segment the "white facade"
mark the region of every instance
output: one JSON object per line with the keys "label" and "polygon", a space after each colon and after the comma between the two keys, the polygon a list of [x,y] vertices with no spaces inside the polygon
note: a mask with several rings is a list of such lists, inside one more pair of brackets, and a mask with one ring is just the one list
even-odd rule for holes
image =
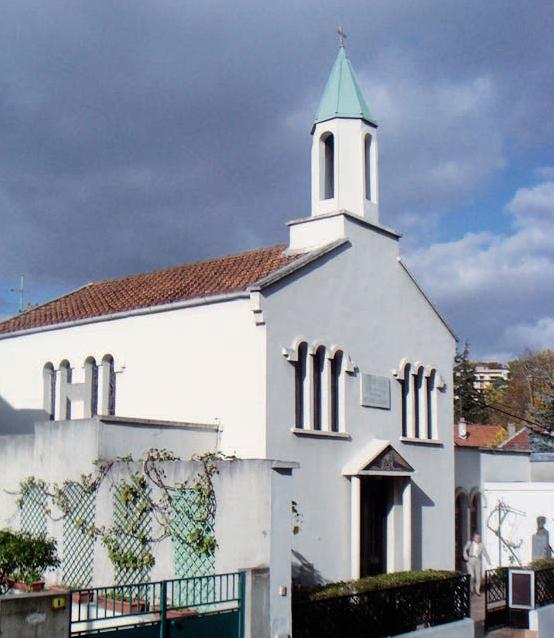
{"label": "white facade", "polygon": [[[50,363],[59,379],[68,373],[63,361],[72,369],[71,433],[88,414],[84,361],[91,357],[98,363],[109,353],[115,364],[115,416],[172,421],[189,424],[180,433],[184,443],[152,429],[152,446],[197,449],[183,439],[192,435],[191,424],[212,426],[204,441],[207,451],[219,450],[246,459],[282,459],[300,467],[292,474],[290,495],[275,493],[277,483],[271,485],[271,501],[283,509],[283,498],[297,502],[297,532],[291,543],[294,574],[305,581],[346,579],[379,570],[394,571],[416,568],[453,568],[454,560],[452,369],[456,339],[399,258],[398,234],[378,224],[377,145],[375,128],[359,117],[338,117],[314,126],[312,217],[291,222],[289,253],[306,253],[306,257],[240,293],[135,311],[0,337],[0,428],[6,444],[17,446],[32,435],[34,422],[46,419],[43,368]],[[321,135],[333,134],[333,196],[321,197]],[[65,422],[41,424],[39,429],[55,428],[61,438]],[[101,378],[101,411],[106,409],[106,381]],[[41,462],[56,463],[56,451],[53,447]],[[115,438],[133,448],[132,440],[116,435],[118,424],[113,424]],[[233,518],[233,511],[225,506],[221,515]],[[366,176],[369,156],[369,187]]]}
{"label": "white facade", "polygon": [[509,370],[506,365],[494,362],[476,362],[475,367],[475,373],[474,384],[475,388],[483,390],[491,386],[495,383],[501,381],[507,382],[509,378]]}

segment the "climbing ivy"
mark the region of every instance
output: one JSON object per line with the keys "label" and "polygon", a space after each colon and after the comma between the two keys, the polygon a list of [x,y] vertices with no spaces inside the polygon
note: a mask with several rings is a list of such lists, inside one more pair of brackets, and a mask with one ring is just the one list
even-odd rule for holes
{"label": "climbing ivy", "polygon": [[[212,478],[218,474],[218,461],[235,459],[217,452],[193,456],[190,460],[200,463],[200,469],[190,480],[172,484],[168,483],[166,466],[184,460],[165,449],[152,448],[145,452],[142,458],[136,460],[130,455],[94,461],[95,470],[88,474],[82,474],[78,481],[71,480],[50,484],[31,476],[21,482],[16,502],[20,511],[39,489],[47,498],[33,505],[41,507],[46,515],[53,520],[68,520],[83,533],[100,540],[107,550],[111,562],[117,570],[140,570],[152,567],[156,562],[151,548],[165,539],[170,538],[189,547],[197,556],[212,556],[218,546],[211,526],[206,525],[206,520],[215,518],[216,502]],[[124,513],[112,519],[110,526],[97,526],[80,518],[74,499],[70,498],[70,490],[78,485],[85,494],[96,494],[105,482],[109,482],[118,500],[118,509]],[[183,510],[178,508],[179,496],[193,493],[198,506],[193,513],[189,513],[190,525],[182,526]],[[143,524],[146,516],[152,516],[158,525],[159,533],[153,534],[150,527]],[[120,475],[122,468],[127,470],[126,477],[115,482],[114,475]],[[136,542],[129,543],[129,538]]]}

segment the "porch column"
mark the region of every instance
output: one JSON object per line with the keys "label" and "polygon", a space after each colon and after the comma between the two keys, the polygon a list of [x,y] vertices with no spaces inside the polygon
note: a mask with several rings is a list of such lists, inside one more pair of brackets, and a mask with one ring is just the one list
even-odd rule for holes
{"label": "porch column", "polygon": [[352,475],[351,479],[351,579],[358,579],[360,576],[360,560],[361,538],[361,513],[360,509],[361,501],[361,482],[360,478]]}
{"label": "porch column", "polygon": [[406,479],[406,480],[402,495],[402,522],[403,544],[403,566],[404,570],[408,571],[412,569],[412,497],[411,499],[412,489],[411,478]]}

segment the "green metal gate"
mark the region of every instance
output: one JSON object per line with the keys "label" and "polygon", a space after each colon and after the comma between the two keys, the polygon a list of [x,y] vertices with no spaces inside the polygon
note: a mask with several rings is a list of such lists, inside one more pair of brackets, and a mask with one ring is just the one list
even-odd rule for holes
{"label": "green metal gate", "polygon": [[208,638],[216,635],[222,638],[244,638],[244,573],[228,573],[208,576],[95,588],[71,590],[69,638],[81,637],[116,638]]}

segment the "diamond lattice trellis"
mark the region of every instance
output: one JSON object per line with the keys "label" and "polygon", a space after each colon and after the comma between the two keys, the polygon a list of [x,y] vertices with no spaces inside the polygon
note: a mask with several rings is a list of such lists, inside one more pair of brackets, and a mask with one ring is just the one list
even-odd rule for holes
{"label": "diamond lattice trellis", "polygon": [[21,519],[21,529],[26,532],[36,535],[47,535],[47,517],[45,509],[46,505],[46,493],[42,487],[36,485],[31,487],[23,499],[20,515]]}
{"label": "diamond lattice trellis", "polygon": [[[150,510],[140,512],[140,507],[145,504],[139,500],[124,504],[121,499],[121,487],[114,492],[113,507],[113,518],[115,526],[124,530],[131,521],[137,522],[136,529],[138,534],[147,537],[151,536],[152,515]],[[117,584],[124,584],[145,582],[149,580],[150,568],[146,567],[135,569],[120,568],[115,566],[115,579]],[[123,533],[118,539],[122,551],[131,553],[140,558],[144,558],[150,551],[150,543],[144,544],[136,536]]]}
{"label": "diamond lattice trellis", "polygon": [[[173,524],[179,536],[186,539],[195,530],[198,525],[204,526],[205,533],[213,535],[215,524],[215,503],[206,504],[193,489],[186,489],[173,497],[173,502],[176,513]],[[173,541],[174,567],[176,576],[184,578],[189,577],[210,575],[214,573],[215,563],[214,554],[198,556],[190,546],[174,537]]]}
{"label": "diamond lattice trellis", "polygon": [[71,516],[65,518],[63,526],[63,552],[62,575],[63,583],[81,587],[90,585],[93,578],[93,571],[95,538],[86,531],[95,521],[96,497],[95,492],[86,492],[80,485],[72,484],[65,487],[65,496],[71,509]]}

